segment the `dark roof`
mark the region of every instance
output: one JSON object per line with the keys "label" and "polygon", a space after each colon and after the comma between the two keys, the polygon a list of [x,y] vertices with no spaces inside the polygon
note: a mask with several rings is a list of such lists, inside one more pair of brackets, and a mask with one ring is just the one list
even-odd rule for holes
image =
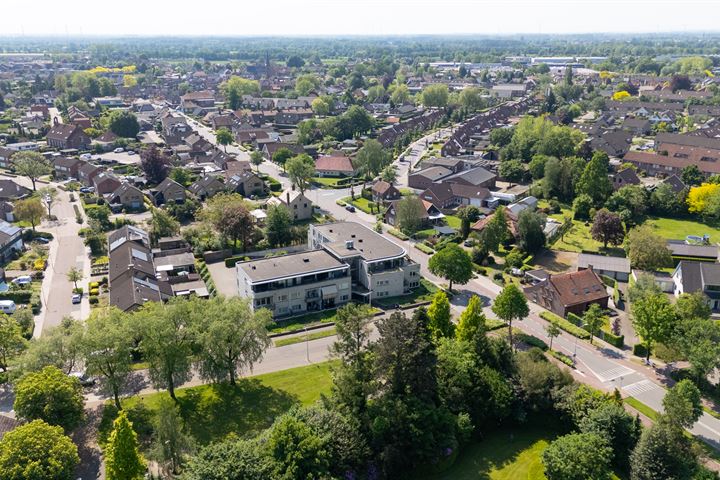
{"label": "dark roof", "polygon": [[16,199],[21,198],[30,194],[31,193],[30,189],[20,185],[13,181],[8,179],[0,179],[0,198],[7,199]]}
{"label": "dark roof", "polygon": [[384,195],[388,190],[395,187],[393,185],[388,182],[381,180],[379,180],[373,185],[372,190],[375,194],[376,193],[380,195]]}
{"label": "dark roof", "polygon": [[59,123],[52,126],[52,128],[48,131],[47,136],[48,139],[55,139],[65,141],[67,141],[75,132],[78,129],[82,130],[79,126],[72,124],[61,124]]}
{"label": "dark roof", "polygon": [[21,425],[20,421],[14,418],[12,418],[6,415],[0,414],[0,440],[4,435],[4,434],[9,432]]}
{"label": "dark roof", "polygon": [[700,136],[696,136],[672,133],[662,132],[657,134],[655,141],[656,145],[667,143],[693,147],[697,147],[709,149],[720,150],[720,139],[716,138],[709,138]]}
{"label": "dark roof", "polygon": [[[668,240],[667,246],[674,256],[695,257],[717,259],[718,257],[718,245],[703,245],[689,244],[681,240]],[[687,232],[688,234],[692,234],[694,232]]]}
{"label": "dark roof", "polygon": [[168,177],[167,177],[160,184],[159,183],[155,189],[158,192],[164,192],[171,187],[179,187],[184,190],[185,189],[182,185]]}
{"label": "dark roof", "polygon": [[682,180],[676,175],[672,175],[664,180],[662,183],[667,184],[670,186],[673,192],[678,193],[684,190],[686,186]]}
{"label": "dark roof", "polygon": [[720,264],[707,262],[685,261],[681,261],[676,268],[674,276],[680,271],[682,284],[684,293],[693,293],[698,291],[702,291],[709,285],[716,286],[720,285]]}
{"label": "dark roof", "polygon": [[410,176],[419,176],[424,177],[433,181],[437,181],[442,179],[453,173],[452,171],[444,167],[438,166],[433,166],[410,174]]}
{"label": "dark roof", "polygon": [[587,269],[579,271],[556,275],[551,275],[548,280],[556,290],[563,305],[567,306],[582,303],[596,301],[608,296],[605,285],[595,272],[591,269]]}
{"label": "dark roof", "polygon": [[486,188],[472,185],[466,185],[454,183],[450,184],[451,188],[453,194],[458,197],[472,199],[472,198],[479,199],[485,199],[490,197],[491,195],[490,191]]}
{"label": "dark roof", "polygon": [[463,171],[444,178],[442,182],[456,182],[460,180],[476,186],[482,184],[495,178],[496,175],[482,167],[477,167],[472,169]]}
{"label": "dark roof", "polygon": [[621,179],[623,185],[631,184],[636,185],[641,183],[640,179],[634,169],[635,168],[626,168],[616,173],[614,177]]}

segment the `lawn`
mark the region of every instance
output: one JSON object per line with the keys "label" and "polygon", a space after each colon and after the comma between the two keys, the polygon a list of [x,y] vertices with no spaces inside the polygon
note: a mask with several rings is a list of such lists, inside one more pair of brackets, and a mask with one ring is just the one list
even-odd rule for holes
{"label": "lawn", "polygon": [[460,218],[456,216],[450,215],[446,215],[445,220],[448,226],[457,230],[461,229],[461,224],[462,222]]}
{"label": "lawn", "polygon": [[667,239],[684,240],[687,235],[692,235],[701,236],[705,234],[710,235],[710,241],[713,243],[720,242],[720,225],[709,225],[702,222],[688,219],[676,219],[657,217],[651,217],[645,222],[649,225],[652,225],[655,229],[656,233]]}
{"label": "lawn", "polygon": [[434,295],[438,290],[438,287],[430,281],[423,278],[420,281],[420,285],[411,293],[406,295],[387,298],[382,300],[376,299],[373,300],[375,304],[385,308],[390,308],[396,304],[403,306],[431,300]]}
{"label": "lawn", "polygon": [[[331,310],[326,310],[290,318],[273,321],[268,328],[270,333],[283,333],[302,329],[307,326],[307,327],[334,322],[336,317],[337,309],[333,309]],[[374,312],[379,312],[379,309],[374,309]]]}
{"label": "lawn", "polygon": [[333,187],[337,185],[340,180],[342,180],[342,178],[329,177],[314,177],[311,181],[319,185],[326,187]]}
{"label": "lawn", "polygon": [[[241,437],[253,435],[270,426],[276,417],[283,414],[295,404],[309,405],[318,400],[322,394],[329,394],[332,382],[330,370],[331,361],[256,376],[239,380],[235,386],[226,383],[184,388],[176,391],[182,416],[190,433],[202,445],[234,433]],[[131,397],[123,401],[123,406],[128,412],[136,430],[146,445],[152,422],[162,396],[168,396],[167,391],[148,395]],[[105,408],[99,430],[100,441],[108,437],[116,411],[113,405],[108,404]]]}
{"label": "lawn", "polygon": [[546,479],[541,459],[542,452],[557,435],[550,426],[530,426],[508,427],[502,431],[490,433],[484,440],[472,443],[464,447],[453,466],[444,472],[426,477],[427,480],[540,480]]}
{"label": "lawn", "polygon": [[336,328],[332,327],[327,329],[313,332],[309,333],[306,335],[299,335],[287,338],[282,338],[274,340],[275,347],[280,347],[294,344],[304,342],[307,340],[310,341],[336,335]]}

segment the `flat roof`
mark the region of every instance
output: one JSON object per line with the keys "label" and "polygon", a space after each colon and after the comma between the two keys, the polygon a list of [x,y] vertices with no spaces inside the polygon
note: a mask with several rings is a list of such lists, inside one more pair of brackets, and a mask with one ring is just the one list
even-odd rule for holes
{"label": "flat roof", "polygon": [[[332,251],[339,257],[345,257],[360,256],[365,260],[370,262],[384,259],[404,256],[407,252],[404,248],[383,236],[358,223],[352,222],[338,222],[319,225],[312,225],[314,229],[331,241],[324,243],[324,247]],[[352,241],[352,248],[346,247],[348,241]]]}
{"label": "flat roof", "polygon": [[324,250],[312,250],[309,251],[238,263],[237,268],[242,270],[253,283],[259,283],[304,275],[350,267],[341,262]]}
{"label": "flat roof", "polygon": [[631,273],[630,262],[629,258],[607,256],[592,254],[580,253],[578,256],[578,268],[588,268],[588,266],[592,266],[595,270],[600,270],[616,272]]}

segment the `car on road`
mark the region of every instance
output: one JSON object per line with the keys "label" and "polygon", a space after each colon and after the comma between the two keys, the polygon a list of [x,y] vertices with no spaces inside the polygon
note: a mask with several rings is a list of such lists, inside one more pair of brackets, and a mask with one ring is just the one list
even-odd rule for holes
{"label": "car on road", "polygon": [[80,304],[82,299],[82,295],[80,294],[73,294],[72,297],[72,304]]}
{"label": "car on road", "polygon": [[119,147],[115,149],[114,148],[113,153],[121,153],[125,150],[121,147]]}
{"label": "car on road", "polygon": [[356,210],[356,208],[352,205],[346,205],[345,208],[348,212],[354,213]]}
{"label": "car on road", "polygon": [[127,153],[127,155],[135,155],[136,153],[135,151],[131,150],[130,149]]}
{"label": "car on road", "polygon": [[95,190],[95,188],[93,187],[83,187],[78,190],[82,193],[93,193]]}
{"label": "car on road", "polygon": [[96,384],[96,379],[83,372],[72,372],[68,375],[78,379],[82,387],[90,387]]}

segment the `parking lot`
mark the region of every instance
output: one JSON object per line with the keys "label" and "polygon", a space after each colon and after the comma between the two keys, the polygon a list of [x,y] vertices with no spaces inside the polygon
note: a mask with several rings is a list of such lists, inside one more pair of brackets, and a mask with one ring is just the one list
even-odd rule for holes
{"label": "parking lot", "polygon": [[135,155],[129,155],[127,152],[117,153],[111,151],[98,155],[92,155],[92,160],[98,161],[101,159],[105,160],[109,160],[125,165],[132,165],[141,163],[140,155],[136,153]]}

